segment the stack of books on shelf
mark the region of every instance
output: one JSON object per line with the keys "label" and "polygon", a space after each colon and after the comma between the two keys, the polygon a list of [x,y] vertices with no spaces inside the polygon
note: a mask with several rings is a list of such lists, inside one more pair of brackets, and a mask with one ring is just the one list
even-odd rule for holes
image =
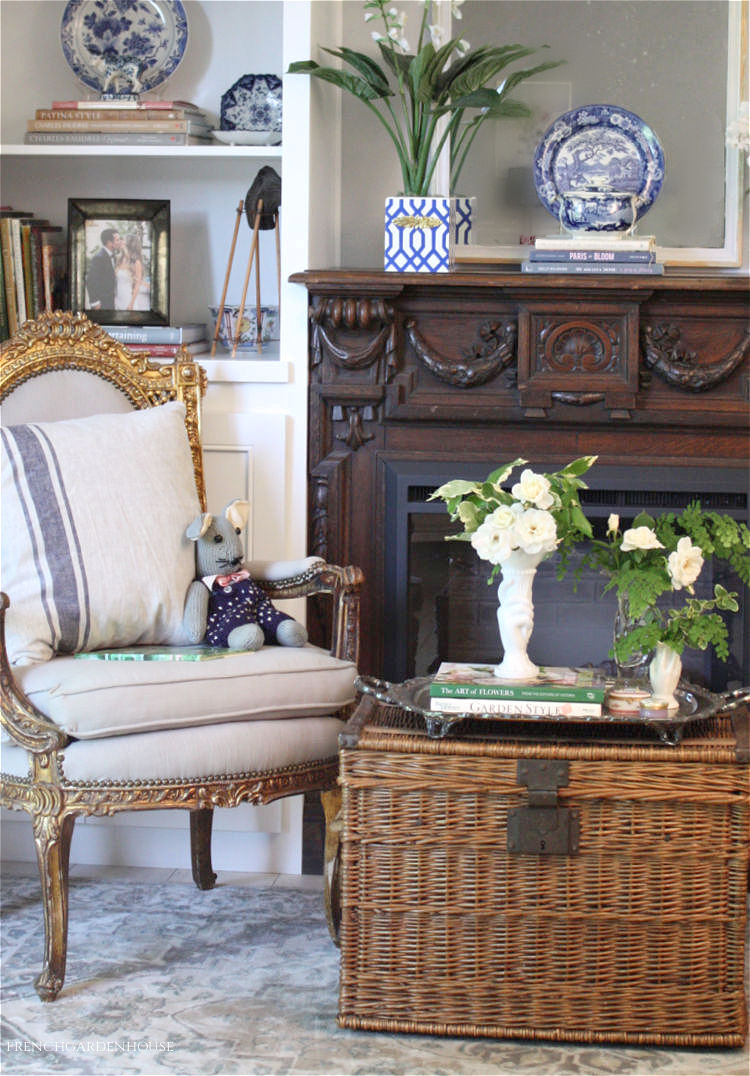
{"label": "stack of books on shelf", "polygon": [[537,238],[526,260],[521,263],[522,272],[529,273],[598,274],[626,274],[661,275],[664,271],[664,265],[656,261],[656,241],[653,235],[619,237],[615,234],[599,234],[588,233],[561,235]]}
{"label": "stack of books on shelf", "polygon": [[133,352],[150,355],[156,358],[172,358],[183,348],[195,354],[207,351],[210,347],[205,323],[187,323],[180,325],[122,325],[102,324],[101,328]]}
{"label": "stack of books on shelf", "polygon": [[492,666],[479,664],[442,662],[430,686],[430,709],[450,713],[480,713],[524,717],[594,718],[601,716],[605,692],[605,678],[601,670],[590,668],[541,667],[537,679],[516,681],[500,679],[494,676]]}
{"label": "stack of books on shelf", "polygon": [[212,129],[208,116],[193,103],[177,100],[142,100],[137,97],[127,98],[104,98],[94,100],[54,101],[50,109],[37,109],[34,118],[27,121],[26,144],[60,145],[122,145],[163,146],[206,145],[212,142]]}
{"label": "stack of books on shelf", "polygon": [[67,247],[62,226],[51,224],[49,220],[35,217],[31,211],[16,210],[4,205],[0,210],[0,339],[6,339],[14,334],[26,320],[37,317],[41,312],[66,308],[67,300]]}

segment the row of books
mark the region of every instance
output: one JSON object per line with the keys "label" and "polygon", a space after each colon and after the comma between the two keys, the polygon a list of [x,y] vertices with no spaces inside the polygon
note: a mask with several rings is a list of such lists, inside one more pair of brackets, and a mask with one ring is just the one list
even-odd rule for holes
{"label": "row of books", "polygon": [[5,206],[0,209],[0,339],[6,339],[14,334],[24,322],[44,312],[65,308],[67,300],[67,250],[64,229],[60,226],[51,224],[49,220],[35,217],[33,213]]}
{"label": "row of books", "polygon": [[26,144],[111,145],[206,145],[212,141],[212,128],[207,114],[189,101],[150,100],[134,97],[129,99],[115,98],[101,98],[93,100],[53,101],[50,109],[37,109],[34,118],[27,120]]}
{"label": "row of books", "polygon": [[522,262],[521,268],[524,273],[603,274],[622,274],[663,275],[664,265],[656,260],[656,241],[654,235],[636,236],[619,236],[615,234],[580,233],[536,238],[526,260]]}
{"label": "row of books", "polygon": [[493,666],[458,662],[442,662],[430,686],[430,710],[452,713],[494,713],[512,716],[601,717],[607,683],[601,670],[589,668],[541,667],[537,679],[520,681],[501,680],[494,676]]}
{"label": "row of books", "polygon": [[186,323],[181,325],[124,325],[102,324],[102,329],[129,349],[135,353],[151,355],[156,358],[168,358],[173,357],[184,348],[194,354],[210,350],[206,323]]}

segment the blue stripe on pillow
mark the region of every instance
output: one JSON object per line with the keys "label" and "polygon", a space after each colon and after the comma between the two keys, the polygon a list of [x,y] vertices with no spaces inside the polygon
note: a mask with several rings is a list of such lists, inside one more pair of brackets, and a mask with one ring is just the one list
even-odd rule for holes
{"label": "blue stripe on pillow", "polygon": [[[13,440],[15,451],[9,453],[13,466],[14,483],[26,520],[33,548],[43,607],[50,627],[52,646],[56,652],[72,652],[82,647],[89,635],[88,586],[77,534],[55,451],[39,428],[28,425],[8,428],[2,432],[10,451],[9,437]],[[53,593],[48,593],[43,563],[46,560]],[[57,632],[50,602],[56,611],[59,628]],[[41,537],[41,550],[36,540],[37,532]]]}
{"label": "blue stripe on pillow", "polygon": [[49,455],[53,463],[57,480],[59,495],[65,506],[65,517],[68,522],[70,537],[72,543],[71,558],[76,575],[77,587],[71,601],[71,608],[76,608],[77,614],[76,641],[70,649],[74,651],[87,649],[91,629],[91,609],[88,578],[85,568],[84,558],[80,540],[58,456],[51,440],[41,427],[32,426],[33,428],[46,443]]}

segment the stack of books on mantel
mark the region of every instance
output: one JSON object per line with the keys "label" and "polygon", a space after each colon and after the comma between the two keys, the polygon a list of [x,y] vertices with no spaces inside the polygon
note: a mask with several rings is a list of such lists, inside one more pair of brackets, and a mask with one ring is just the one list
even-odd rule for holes
{"label": "stack of books on mantel", "polygon": [[134,353],[147,354],[156,358],[172,358],[184,348],[193,354],[201,353],[209,350],[206,323],[188,323],[180,325],[124,325],[102,324],[101,328],[116,340],[123,344]]}
{"label": "stack of books on mantel", "polygon": [[528,273],[597,274],[626,274],[661,275],[664,271],[664,265],[656,261],[656,241],[654,235],[634,236],[619,236],[615,234],[580,233],[536,238],[527,260],[521,264],[522,271]]}
{"label": "stack of books on mantel", "polygon": [[605,690],[605,678],[601,670],[592,668],[540,667],[539,674],[534,680],[506,680],[493,676],[493,666],[467,663],[442,662],[430,686],[430,709],[450,713],[481,713],[511,716],[589,717],[601,717]]}
{"label": "stack of books on mantel", "polygon": [[146,100],[134,96],[84,100],[54,101],[50,109],[37,109],[34,118],[27,121],[26,144],[58,145],[121,145],[160,146],[209,145],[212,140],[212,129],[207,114],[188,101]]}

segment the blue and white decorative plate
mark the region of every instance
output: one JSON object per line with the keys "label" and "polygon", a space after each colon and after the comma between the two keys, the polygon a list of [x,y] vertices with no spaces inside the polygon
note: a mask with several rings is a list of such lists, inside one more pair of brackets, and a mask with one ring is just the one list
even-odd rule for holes
{"label": "blue and white decorative plate", "polygon": [[188,37],[186,12],[180,0],[69,0],[63,15],[61,27],[61,43],[66,60],[82,83],[100,94],[137,94],[155,89],[172,74],[183,57]]}
{"label": "blue and white decorative plate", "polygon": [[282,133],[282,81],[278,76],[271,74],[245,74],[234,85],[221,96],[220,126],[223,131],[236,130],[251,132],[265,132],[269,135],[268,144],[276,144],[280,142]]}
{"label": "blue and white decorative plate", "polygon": [[[615,106],[592,104],[566,112],[555,120],[541,139],[534,156],[534,180],[537,193],[542,203],[551,214],[560,220],[569,196],[580,195],[579,208],[584,205],[577,222],[564,222],[569,229],[603,229],[600,214],[601,205],[591,200],[591,220],[587,219],[585,195],[598,192],[614,192],[630,198],[639,219],[650,208],[660,191],[664,177],[664,155],[659,140],[651,128],[636,114]],[[622,225],[613,225],[613,230],[620,230]]]}

